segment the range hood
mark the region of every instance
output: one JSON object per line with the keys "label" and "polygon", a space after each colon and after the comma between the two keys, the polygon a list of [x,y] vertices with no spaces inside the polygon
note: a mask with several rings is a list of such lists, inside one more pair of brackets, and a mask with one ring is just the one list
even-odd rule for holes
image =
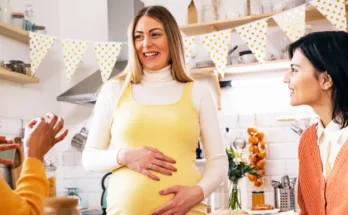
{"label": "range hood", "polygon": [[[83,80],[59,96],[57,97],[57,101],[60,101],[67,102],[75,104],[88,106],[93,107],[96,102],[97,98],[97,92],[103,83],[100,72],[99,70],[94,73]],[[112,77],[118,74],[123,71],[127,64],[127,61],[120,61],[116,62],[115,66],[110,76],[111,77]]]}
{"label": "range hood", "polygon": [[[133,18],[140,10],[144,8],[144,3],[139,0],[107,0],[107,9],[108,23],[108,41],[127,41],[127,32],[128,26],[130,22]],[[67,102],[75,104],[88,106],[93,107],[96,102],[97,98],[97,91],[103,83],[100,71],[98,70],[68,90],[57,97],[57,101]],[[110,78],[118,74],[123,71],[126,66],[128,57],[128,49],[125,45],[121,51],[120,55],[110,76]]]}

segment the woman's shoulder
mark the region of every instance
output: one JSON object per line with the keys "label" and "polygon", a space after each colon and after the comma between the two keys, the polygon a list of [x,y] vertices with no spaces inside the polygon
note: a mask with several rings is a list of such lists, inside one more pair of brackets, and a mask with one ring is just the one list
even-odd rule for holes
{"label": "woman's shoulder", "polygon": [[208,96],[211,96],[211,92],[209,86],[207,84],[196,81],[192,82],[192,96],[204,98]]}
{"label": "woman's shoulder", "polygon": [[101,86],[101,91],[114,93],[120,91],[121,91],[122,87],[123,87],[124,81],[118,80],[110,80],[106,82]]}

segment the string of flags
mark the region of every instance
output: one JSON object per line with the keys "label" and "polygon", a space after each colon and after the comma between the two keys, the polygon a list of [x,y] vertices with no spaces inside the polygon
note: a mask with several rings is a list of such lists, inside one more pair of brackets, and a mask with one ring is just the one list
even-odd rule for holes
{"label": "string of flags", "polygon": [[[268,20],[272,18],[292,42],[305,35],[306,4],[302,5],[260,20],[255,21],[233,28],[195,36],[183,37],[186,66],[189,63],[194,46],[197,41],[201,42],[206,49],[215,66],[215,71],[223,76],[227,63],[228,49],[231,43],[231,34],[234,29],[247,45],[260,63],[265,63]],[[63,56],[65,69],[68,81],[73,76],[86,51],[87,48],[92,42],[100,70],[102,79],[104,82],[108,80],[121,51],[125,44],[124,42],[94,42],[78,40],[65,39],[61,39]],[[337,30],[347,31],[345,0],[313,0],[309,3],[314,7],[333,24]],[[39,66],[53,45],[58,39],[57,37],[30,32],[29,35],[30,40],[29,47],[30,45],[31,70],[33,75],[38,71]]]}

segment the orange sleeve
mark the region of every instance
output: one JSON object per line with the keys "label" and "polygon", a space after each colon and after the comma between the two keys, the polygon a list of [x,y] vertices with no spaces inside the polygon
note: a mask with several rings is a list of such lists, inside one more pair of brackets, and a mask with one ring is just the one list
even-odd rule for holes
{"label": "orange sleeve", "polygon": [[0,194],[1,198],[0,205],[0,214],[13,215],[40,215],[42,208],[42,200],[48,196],[48,191],[49,189],[44,167],[43,163],[39,160],[34,158],[29,158],[24,161],[22,169],[21,175],[17,183],[17,189],[14,191],[9,187],[3,179],[0,179]]}

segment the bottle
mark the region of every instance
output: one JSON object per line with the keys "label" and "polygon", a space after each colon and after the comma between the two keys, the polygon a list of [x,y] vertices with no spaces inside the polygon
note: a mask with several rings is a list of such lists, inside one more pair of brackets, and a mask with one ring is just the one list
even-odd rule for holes
{"label": "bottle", "polygon": [[25,18],[24,25],[24,30],[29,31],[34,31],[35,29],[35,25],[33,21],[33,9],[32,5],[26,5],[25,8],[25,13],[24,13],[25,15],[24,20]]}
{"label": "bottle", "polygon": [[45,199],[43,202],[43,215],[78,215],[80,214],[78,210],[77,209],[78,200],[73,198],[65,197],[53,197],[51,198]]}

